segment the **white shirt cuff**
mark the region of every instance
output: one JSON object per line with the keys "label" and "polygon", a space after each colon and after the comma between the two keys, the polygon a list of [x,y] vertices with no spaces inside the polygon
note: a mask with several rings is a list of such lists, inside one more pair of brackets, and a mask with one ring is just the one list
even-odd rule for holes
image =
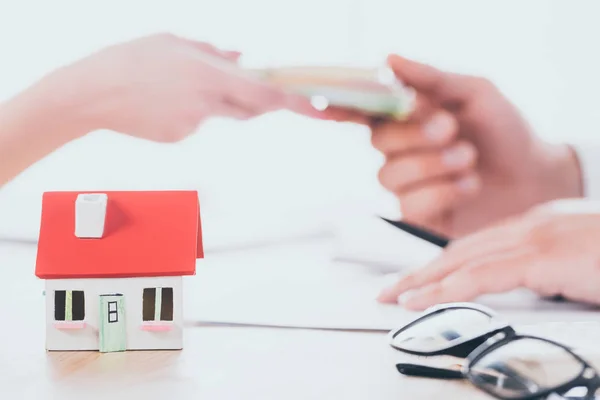
{"label": "white shirt cuff", "polygon": [[584,143],[586,144],[570,144],[575,151],[579,160],[582,176],[584,195],[584,197],[595,200],[600,200],[600,145],[596,144]]}

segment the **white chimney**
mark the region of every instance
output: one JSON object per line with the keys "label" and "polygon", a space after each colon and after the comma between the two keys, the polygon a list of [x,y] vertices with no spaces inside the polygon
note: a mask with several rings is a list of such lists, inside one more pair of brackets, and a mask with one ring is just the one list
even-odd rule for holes
{"label": "white chimney", "polygon": [[102,193],[79,194],[75,203],[75,235],[80,238],[100,238],[103,236],[105,224],[108,196]]}

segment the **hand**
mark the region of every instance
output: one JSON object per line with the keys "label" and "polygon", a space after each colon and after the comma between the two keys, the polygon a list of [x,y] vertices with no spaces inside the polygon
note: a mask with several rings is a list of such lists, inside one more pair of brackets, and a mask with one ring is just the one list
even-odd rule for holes
{"label": "hand", "polygon": [[575,156],[568,146],[547,144],[537,137],[518,111],[493,84],[482,78],[446,72],[396,56],[391,56],[388,63],[401,81],[417,91],[417,105],[414,113],[408,121],[375,121],[339,110],[329,111],[329,118],[369,124],[372,130],[372,145],[386,156],[385,163],[379,173],[380,183],[399,198],[403,218],[451,237],[458,237],[472,232],[500,219],[523,212],[535,204],[559,198],[582,196],[582,188],[579,166]]}
{"label": "hand", "polygon": [[600,204],[582,200],[576,200],[572,202],[558,201],[536,207],[519,218],[515,217],[452,243],[439,258],[426,267],[402,278],[398,283],[380,294],[379,301],[395,303],[400,295],[400,303],[408,309],[421,310],[438,303],[473,301],[480,295],[506,292],[521,287],[528,288],[543,296],[561,296],[567,299],[598,305],[600,301],[600,248],[596,242],[600,234]]}
{"label": "hand", "polygon": [[53,86],[73,91],[74,103],[84,105],[80,117],[89,123],[91,129],[107,129],[158,142],[172,142],[180,140],[192,133],[207,118],[218,116],[245,119],[283,108],[306,114],[317,114],[308,99],[289,95],[246,74],[236,65],[239,53],[220,50],[206,43],[184,39],[168,34],[159,34],[112,46],[65,68],[53,76],[58,82]]}

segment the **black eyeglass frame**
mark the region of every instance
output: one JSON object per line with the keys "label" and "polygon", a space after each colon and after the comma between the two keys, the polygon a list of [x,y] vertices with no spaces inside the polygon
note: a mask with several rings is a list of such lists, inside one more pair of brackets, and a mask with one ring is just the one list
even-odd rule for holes
{"label": "black eyeglass frame", "polygon": [[[446,303],[431,307],[425,310],[424,314],[399,329],[392,330],[389,335],[389,342],[390,346],[397,350],[408,354],[422,356],[439,356],[444,355],[465,358],[488,339],[501,332],[505,332],[512,329],[508,323],[501,320],[496,312],[486,307],[480,305],[469,303]],[[447,346],[432,352],[417,351],[401,348],[394,345],[394,339],[399,335],[410,328],[438,314],[451,310],[462,310],[468,310],[477,311],[489,317],[493,320],[492,329],[484,334],[465,338],[453,341]]]}
{"label": "black eyeglass frame", "polygon": [[[582,387],[586,387],[589,398],[593,400],[595,392],[600,388],[600,377],[595,369],[590,363],[574,352],[568,346],[546,338],[530,335],[517,334],[513,328],[508,327],[504,331],[500,332],[488,339],[468,356],[462,367],[461,372],[464,377],[481,390],[492,396],[502,400],[532,400],[543,399],[547,397],[551,394],[557,394],[561,396],[575,388]],[[528,396],[515,397],[509,396],[502,396],[490,389],[486,386],[479,384],[478,380],[472,369],[483,357],[508,344],[525,339],[539,341],[555,346],[562,349],[580,363],[582,369],[577,376],[564,384],[555,387],[551,387]]]}
{"label": "black eyeglass frame", "polygon": [[[545,398],[551,394],[563,395],[574,388],[587,387],[587,396],[593,397],[595,393],[600,387],[600,376],[592,365],[573,351],[570,347],[546,338],[536,336],[519,334],[508,324],[499,319],[497,313],[486,307],[471,303],[446,303],[427,309],[424,314],[401,328],[390,332],[390,346],[399,351],[409,354],[423,356],[431,356],[446,355],[464,358],[460,373],[462,377],[479,389],[491,396],[503,400],[536,400]],[[510,343],[524,339],[541,341],[560,348],[565,351],[581,364],[581,371],[576,377],[565,383],[556,387],[549,388],[531,395],[519,397],[503,396],[481,384],[472,370],[472,366],[476,365],[482,358],[494,351]],[[451,342],[444,348],[429,352],[409,350],[398,347],[393,344],[394,339],[401,333],[421,322],[436,315],[454,309],[461,309],[477,311],[487,315],[492,321],[492,329],[485,333]]]}

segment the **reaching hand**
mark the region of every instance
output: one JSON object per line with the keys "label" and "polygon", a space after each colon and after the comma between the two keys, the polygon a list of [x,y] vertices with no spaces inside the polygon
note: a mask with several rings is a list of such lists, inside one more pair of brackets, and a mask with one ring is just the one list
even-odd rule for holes
{"label": "reaching hand", "polygon": [[558,198],[582,196],[581,181],[578,162],[568,146],[546,144],[536,136],[517,110],[492,83],[482,78],[446,72],[397,56],[391,56],[388,63],[400,80],[417,91],[417,105],[414,115],[407,121],[374,121],[339,110],[332,110],[328,118],[366,123],[371,126],[373,146],[385,155],[386,161],[380,171],[379,178],[382,185],[397,196],[404,219],[452,237],[458,237],[472,232],[498,220],[524,211],[536,204]]}
{"label": "reaching hand", "polygon": [[431,264],[404,277],[396,284],[380,294],[379,301],[395,303],[400,295],[402,305],[409,309],[422,310],[438,303],[471,301],[484,294],[502,293],[522,287],[532,290],[543,296],[554,296],[559,295],[571,300],[600,305],[600,275],[597,270],[600,263],[600,248],[597,244],[597,239],[600,235],[600,204],[581,200],[571,202],[560,201],[538,206],[518,217],[513,217],[477,233],[456,241]]}
{"label": "reaching hand", "polygon": [[63,83],[54,85],[75,92],[74,97],[83,108],[80,117],[89,123],[91,129],[107,129],[158,142],[174,142],[184,138],[196,130],[199,124],[210,117],[251,118],[274,110],[287,109],[307,115],[318,115],[307,99],[287,94],[244,73],[236,64],[239,53],[220,50],[206,43],[181,38],[168,34],[159,34],[112,46],[67,67],[54,76]]}

